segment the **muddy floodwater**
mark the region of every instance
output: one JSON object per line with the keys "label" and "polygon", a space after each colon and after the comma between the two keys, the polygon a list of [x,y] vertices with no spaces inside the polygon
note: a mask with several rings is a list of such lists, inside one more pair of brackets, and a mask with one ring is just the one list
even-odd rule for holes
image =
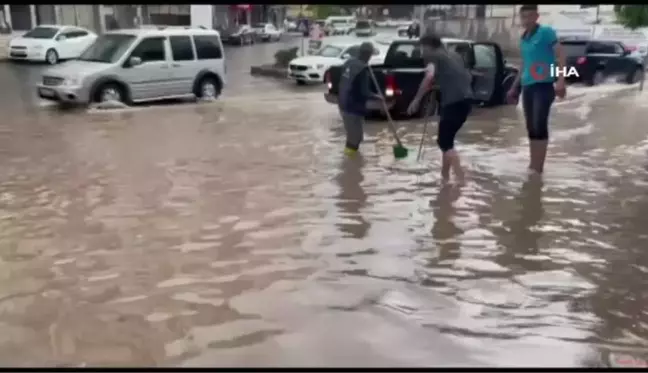
{"label": "muddy floodwater", "polygon": [[349,159],[342,156],[343,134],[337,109],[323,101],[322,87],[293,87],[290,83],[250,78],[215,103],[152,106],[106,112],[59,112],[43,109],[5,110],[0,125],[0,365],[119,366],[592,366],[645,364],[648,335],[648,196],[648,97],[618,85],[570,89],[570,99],[557,103],[552,119],[552,140],[543,182],[526,179],[527,145],[519,107],[475,109],[457,142],[467,170],[468,184],[461,188],[440,186],[440,159],[431,137],[420,162],[414,158],[422,129],[421,121],[398,122],[411,157],[395,162],[384,122],[370,122],[361,157]]}

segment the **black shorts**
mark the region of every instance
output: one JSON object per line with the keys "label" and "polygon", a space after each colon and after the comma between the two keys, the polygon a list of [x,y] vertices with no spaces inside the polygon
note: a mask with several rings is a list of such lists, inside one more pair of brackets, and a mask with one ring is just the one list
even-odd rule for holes
{"label": "black shorts", "polygon": [[548,120],[552,104],[555,98],[554,84],[549,82],[530,84],[522,88],[522,101],[529,140],[547,140],[549,136],[548,125]]}
{"label": "black shorts", "polygon": [[456,102],[441,107],[438,129],[437,143],[440,149],[444,152],[454,149],[454,138],[465,122],[472,109],[472,101],[468,99]]}

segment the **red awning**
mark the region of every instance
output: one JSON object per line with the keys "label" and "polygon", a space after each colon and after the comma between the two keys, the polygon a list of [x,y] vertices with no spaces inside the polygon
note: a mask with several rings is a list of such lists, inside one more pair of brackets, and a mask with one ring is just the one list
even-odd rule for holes
{"label": "red awning", "polygon": [[248,10],[250,9],[250,5],[248,4],[238,4],[240,5],[236,5],[236,7],[242,10]]}

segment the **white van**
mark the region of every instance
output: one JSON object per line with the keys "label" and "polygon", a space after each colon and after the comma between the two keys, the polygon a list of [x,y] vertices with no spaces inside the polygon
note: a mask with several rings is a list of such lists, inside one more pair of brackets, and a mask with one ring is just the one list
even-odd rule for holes
{"label": "white van", "polygon": [[325,19],[325,23],[326,27],[329,31],[329,35],[345,35],[351,33],[355,27],[356,21],[356,16],[331,16]]}
{"label": "white van", "polygon": [[46,70],[37,86],[38,97],[58,102],[85,104],[94,102],[117,101],[127,104],[132,103],[190,96],[213,99],[219,96],[225,85],[225,68],[224,51],[218,31],[199,28],[156,26],[110,31],[100,36],[77,58]]}

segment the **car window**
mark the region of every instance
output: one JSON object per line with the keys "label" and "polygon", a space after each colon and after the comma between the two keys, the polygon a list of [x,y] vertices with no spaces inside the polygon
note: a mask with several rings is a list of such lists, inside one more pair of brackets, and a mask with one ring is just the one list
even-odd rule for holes
{"label": "car window", "polygon": [[572,57],[577,56],[583,56],[586,52],[587,42],[569,41],[564,41],[560,43],[566,56]]}
{"label": "car window", "polygon": [[388,53],[390,54],[389,63],[395,66],[399,66],[408,67],[406,66],[419,67],[424,64],[421,54],[419,46],[411,43],[405,44],[398,44],[393,47]]}
{"label": "car window", "polygon": [[614,53],[617,54],[623,54],[625,50],[620,44],[616,43],[614,45]]}
{"label": "car window", "polygon": [[69,39],[74,38],[83,37],[88,35],[89,34],[85,31],[79,30],[67,30],[63,32],[60,34],[65,35],[65,37]]}
{"label": "car window", "polygon": [[614,44],[607,43],[601,42],[592,42],[588,45],[587,50],[587,52],[593,54],[614,54],[615,52]]}
{"label": "car window", "polygon": [[341,55],[343,50],[344,49],[335,46],[329,45],[327,45],[320,49],[317,53],[318,56],[327,57],[337,57]]}
{"label": "car window", "polygon": [[371,24],[367,21],[358,21],[356,24],[356,28],[370,28],[371,26]]}
{"label": "car window", "polygon": [[222,52],[220,46],[219,37],[215,35],[197,35],[193,37],[197,53],[198,59],[219,59],[223,58]]}
{"label": "car window", "polygon": [[474,68],[486,68],[488,69],[497,67],[497,55],[496,50],[494,45],[475,44],[473,48],[474,50]]}
{"label": "car window", "polygon": [[348,54],[353,57],[357,57],[358,55],[359,49],[359,45],[355,45],[348,48],[344,51],[343,55],[346,54]]}
{"label": "car window", "polygon": [[24,38],[48,39],[52,38],[59,32],[59,28],[51,27],[37,27],[21,36]]}
{"label": "car window", "polygon": [[173,59],[175,61],[187,61],[194,60],[194,54],[193,47],[190,36],[171,36],[169,37]]}
{"label": "car window", "polygon": [[445,45],[447,49],[456,53],[462,58],[466,67],[472,67],[473,63],[472,62],[472,50],[470,44],[466,43],[449,43]]}
{"label": "car window", "polygon": [[150,37],[142,40],[135,48],[131,54],[131,57],[139,57],[143,63],[148,62],[162,61],[166,60],[165,55],[164,37]]}

